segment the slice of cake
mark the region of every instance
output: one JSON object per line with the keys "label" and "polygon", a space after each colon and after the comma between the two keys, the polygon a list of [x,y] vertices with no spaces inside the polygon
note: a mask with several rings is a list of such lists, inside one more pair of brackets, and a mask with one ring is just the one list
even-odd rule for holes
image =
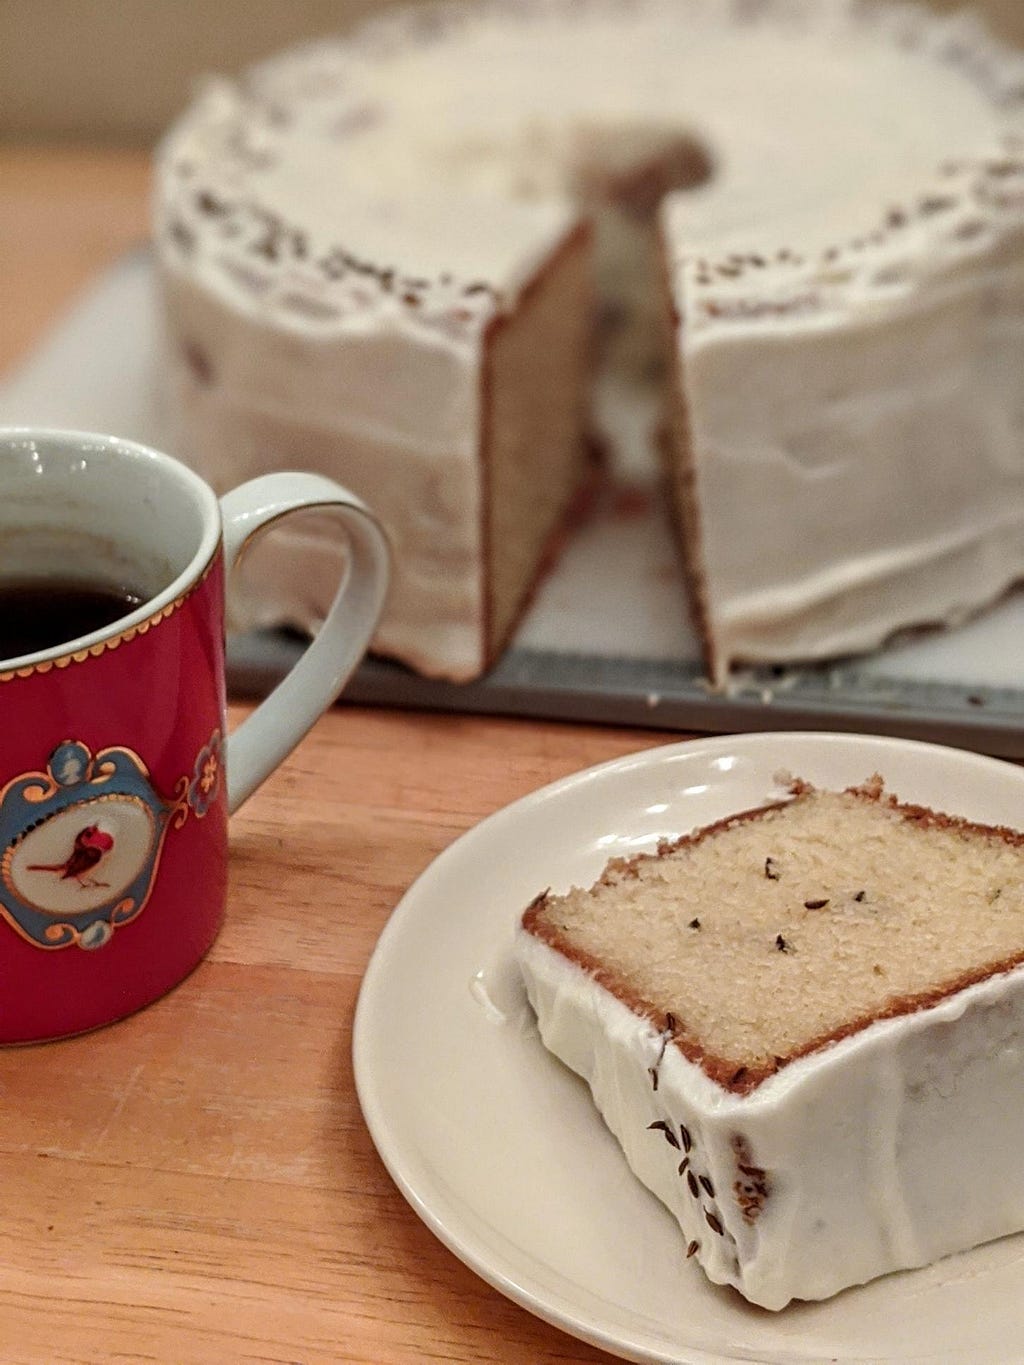
{"label": "slice of cake", "polygon": [[732,1284],[752,1303],[778,1310],[794,1298],[812,1299],[1024,1229],[1024,839],[1024,835],[897,803],[878,779],[838,794],[794,782],[792,800],[734,816],[638,858],[612,861],[591,889],[539,895],[524,914],[515,949],[544,1044],[584,1078],[634,1172],[670,1209],[682,1228],[685,1249],[716,1283]]}
{"label": "slice of cake", "polygon": [[[167,370],[179,423],[177,450],[222,490],[271,467],[309,467],[340,479],[376,508],[394,543],[395,580],[374,648],[431,675],[470,679],[494,662],[538,580],[584,464],[586,386],[597,376],[596,420],[606,435],[645,426],[666,378],[671,392],[667,465],[710,675],[722,683],[735,661],[794,661],[873,647],[902,625],[959,620],[1024,575],[1024,64],[967,19],[940,19],[923,7],[827,0],[484,0],[392,10],[344,39],[312,44],[202,91],[157,153],[154,235],[169,338]],[[332,599],[339,569],[330,537],[278,530],[247,561],[255,580],[245,622],[315,624]]]}

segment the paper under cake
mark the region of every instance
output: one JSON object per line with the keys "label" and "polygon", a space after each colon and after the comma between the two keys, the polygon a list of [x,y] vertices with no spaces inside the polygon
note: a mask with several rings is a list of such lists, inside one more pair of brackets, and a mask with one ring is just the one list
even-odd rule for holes
{"label": "paper under cake", "polygon": [[[380,513],[395,546],[394,590],[374,647],[428,674],[468,680],[490,665],[510,636],[550,553],[586,467],[586,436],[622,395],[655,385],[666,409],[665,467],[710,677],[722,683],[734,661],[799,661],[872,648],[907,624],[952,622],[993,599],[1024,572],[1024,64],[965,18],[941,19],[916,6],[829,0],[486,0],[392,12],[342,41],[316,43],[205,89],[168,135],[157,157],[155,229],[181,449],[221,489],[274,466],[310,467],[344,481]],[[316,531],[279,531],[263,553],[247,621],[316,622],[334,594],[337,549]]]}
{"label": "paper under cake", "polygon": [[972,824],[888,797],[878,777],[859,788],[832,794],[795,782],[792,800],[735,816],[644,856],[611,862],[592,889],[539,895],[523,916],[515,948],[545,1046],[589,1083],[596,1103],[636,1175],[664,1202],[681,1226],[685,1249],[716,1283],[731,1284],[754,1304],[780,1310],[792,1299],[820,1299],[888,1272],[920,1266],[1024,1227],[1024,833]]}

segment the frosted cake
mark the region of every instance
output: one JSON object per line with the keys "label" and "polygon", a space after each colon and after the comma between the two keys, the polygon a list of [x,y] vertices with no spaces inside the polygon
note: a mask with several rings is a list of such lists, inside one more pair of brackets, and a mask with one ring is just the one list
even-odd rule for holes
{"label": "frosted cake", "polygon": [[[301,466],[339,477],[378,510],[395,543],[395,586],[374,647],[425,673],[463,681],[483,672],[502,651],[556,546],[587,468],[587,440],[623,402],[656,390],[664,413],[664,463],[710,677],[721,684],[736,661],[784,663],[873,648],[902,626],[959,621],[1024,575],[1024,139],[1024,65],[967,19],[939,19],[913,6],[814,0],[487,0],[391,12],[344,40],[315,43],[264,63],[237,81],[210,82],[166,137],[157,156],[155,227],[180,448],[221,489],[271,467]],[[245,622],[315,623],[330,602],[340,566],[314,524],[255,555]]]}

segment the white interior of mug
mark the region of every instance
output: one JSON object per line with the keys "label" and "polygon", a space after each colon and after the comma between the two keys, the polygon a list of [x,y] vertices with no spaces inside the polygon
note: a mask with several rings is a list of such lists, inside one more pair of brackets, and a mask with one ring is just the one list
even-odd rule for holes
{"label": "white interior of mug", "polygon": [[54,644],[46,650],[1,662],[4,668],[25,666],[90,645],[143,621],[173,601],[202,573],[216,550],[221,530],[217,499],[206,483],[181,463],[146,447],[105,435],[34,428],[0,429],[0,583],[26,580],[116,584],[129,587],[142,598],[142,604],[106,628]]}

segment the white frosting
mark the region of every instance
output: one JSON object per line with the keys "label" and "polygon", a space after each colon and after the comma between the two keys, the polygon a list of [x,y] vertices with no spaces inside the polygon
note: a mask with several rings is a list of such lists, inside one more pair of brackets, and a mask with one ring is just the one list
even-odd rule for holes
{"label": "white frosting", "polygon": [[[750,275],[702,286],[695,261],[680,261],[675,278],[683,324],[679,336],[694,452],[705,580],[716,676],[722,681],[732,660],[777,662],[833,656],[874,647],[906,624],[958,622],[1024,576],[1024,376],[1024,160],[993,155],[965,161],[911,204],[889,210],[895,224],[875,241],[797,262],[766,287]],[[784,336],[770,306],[774,298],[785,316]]]}
{"label": "white frosting", "polygon": [[[273,168],[250,185],[252,170],[237,164],[237,133],[243,128],[257,157],[272,135],[256,136],[244,95],[219,83],[191,111],[164,147],[157,214],[167,233],[162,261],[169,331],[188,349],[173,348],[169,356],[181,424],[179,447],[220,491],[274,467],[304,467],[338,479],[371,504],[390,534],[395,564],[388,606],[374,648],[455,680],[476,676],[484,665],[484,601],[480,453],[482,337],[487,325],[575,222],[560,205],[525,206],[486,200],[457,215],[448,200],[428,190],[405,202],[392,195],[357,198],[329,165],[314,166],[330,146],[296,128],[273,149]],[[325,616],[343,568],[335,540],[287,528],[273,531],[251,556],[239,625],[287,622],[310,628]],[[201,182],[216,208],[205,213],[190,175],[186,188],[174,170],[182,165],[203,167]],[[388,283],[339,259],[343,251],[361,265],[395,271]],[[229,202],[250,205],[258,192],[259,210],[220,211]],[[295,259],[295,231],[302,232],[301,259]]]}
{"label": "white frosting", "polygon": [[[192,369],[173,358],[186,450],[222,486],[263,468],[297,462],[336,475],[377,508],[396,543],[397,576],[377,646],[428,671],[469,678],[484,664],[480,381],[489,321],[513,309],[522,289],[571,231],[591,171],[614,149],[688,136],[707,151],[714,173],[703,186],[669,195],[661,213],[695,439],[707,597],[719,675],[734,657],[785,659],[871,646],[908,620],[947,619],[992,597],[1024,569],[1024,470],[1019,432],[1024,172],[1013,172],[1024,68],[965,22],[939,21],[912,7],[862,8],[846,0],[520,0],[512,3],[399,10],[343,42],[317,44],[260,66],[242,85],[213,84],[167,138],[158,158],[157,232],[173,335],[192,349]],[[603,213],[601,277],[627,310],[646,318],[657,281],[631,277],[645,238],[627,210]],[[271,551],[267,612],[312,620],[330,601],[333,572],[320,554],[299,565],[297,596]]]}
{"label": "white frosting", "polygon": [[[576,964],[520,927],[515,950],[545,1046],[589,1083],[598,1109],[619,1141],[632,1170],[668,1207],[712,1282],[734,1285],[750,1302],[780,1310],[792,1299],[819,1300],[888,1272],[916,1267],[1024,1228],[1024,1105],[1024,968],[991,978],[930,1008],[882,1022],[785,1067],[744,1097],[724,1090]],[[746,1186],[747,1218],[735,1192],[736,1181]]]}

